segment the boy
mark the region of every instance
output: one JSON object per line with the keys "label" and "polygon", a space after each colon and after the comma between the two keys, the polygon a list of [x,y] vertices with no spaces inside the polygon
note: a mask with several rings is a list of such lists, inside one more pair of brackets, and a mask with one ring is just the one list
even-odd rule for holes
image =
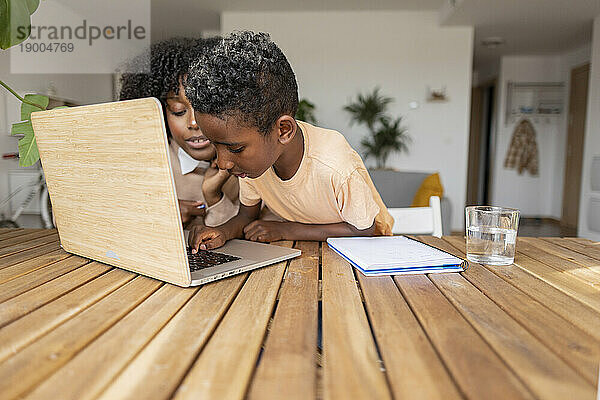
{"label": "boy", "polygon": [[[237,216],[221,226],[210,228],[198,226],[191,229],[189,243],[194,253],[199,249],[212,249],[223,245],[228,239],[244,237],[249,240],[265,242],[281,240],[324,240],[329,237],[348,236],[390,235],[393,221],[375,188],[360,157],[349,145],[343,136],[337,132],[316,127],[294,119],[298,103],[298,90],[294,74],[285,56],[271,40],[268,34],[245,31],[234,33],[225,38],[194,62],[185,83],[186,94],[196,112],[196,119],[203,133],[216,146],[218,167],[229,171],[240,178],[240,209]],[[276,214],[284,221],[258,221],[262,201]]]}

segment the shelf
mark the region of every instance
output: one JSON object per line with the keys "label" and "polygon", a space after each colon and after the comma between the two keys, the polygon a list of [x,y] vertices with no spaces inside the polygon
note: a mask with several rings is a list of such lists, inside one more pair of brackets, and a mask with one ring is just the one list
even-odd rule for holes
{"label": "shelf", "polygon": [[545,118],[563,115],[564,101],[564,88],[565,86],[563,82],[513,82],[509,81],[507,85],[506,111],[505,120],[505,124],[514,119],[526,117],[531,118]]}

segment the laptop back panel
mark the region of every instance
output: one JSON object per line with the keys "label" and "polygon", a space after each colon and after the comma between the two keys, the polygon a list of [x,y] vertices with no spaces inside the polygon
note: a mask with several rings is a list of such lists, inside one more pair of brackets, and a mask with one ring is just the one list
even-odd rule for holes
{"label": "laptop back panel", "polygon": [[128,101],[85,106],[32,113],[32,121],[62,246],[66,251],[182,286],[190,286],[191,280],[178,205],[170,163],[161,105],[154,97]]}

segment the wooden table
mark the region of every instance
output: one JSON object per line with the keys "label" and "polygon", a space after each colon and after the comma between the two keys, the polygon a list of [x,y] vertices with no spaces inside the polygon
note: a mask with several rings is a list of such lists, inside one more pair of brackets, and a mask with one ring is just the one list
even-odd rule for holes
{"label": "wooden table", "polygon": [[[264,399],[322,398],[331,399],[455,399],[595,399],[600,358],[600,243],[571,238],[519,239],[515,264],[505,267],[487,267],[472,263],[465,273],[365,278],[326,246],[316,242],[294,243],[304,253],[300,258],[196,288],[184,289],[66,253],[59,248],[57,233],[51,230],[0,230],[0,397],[38,399],[166,399],[235,399],[239,398]],[[466,246],[463,237],[419,238],[462,257]]]}

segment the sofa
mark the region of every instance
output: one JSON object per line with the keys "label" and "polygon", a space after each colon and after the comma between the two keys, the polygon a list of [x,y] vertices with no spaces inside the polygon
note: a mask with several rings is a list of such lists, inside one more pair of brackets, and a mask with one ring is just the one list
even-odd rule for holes
{"label": "sofa", "polygon": [[[369,173],[375,186],[380,194],[384,202],[388,208],[393,208],[410,207],[414,197],[422,182],[431,173],[410,172],[382,169],[369,169]],[[444,235],[449,235],[451,231],[451,214],[452,212],[450,200],[444,196],[441,199],[442,226]]]}

